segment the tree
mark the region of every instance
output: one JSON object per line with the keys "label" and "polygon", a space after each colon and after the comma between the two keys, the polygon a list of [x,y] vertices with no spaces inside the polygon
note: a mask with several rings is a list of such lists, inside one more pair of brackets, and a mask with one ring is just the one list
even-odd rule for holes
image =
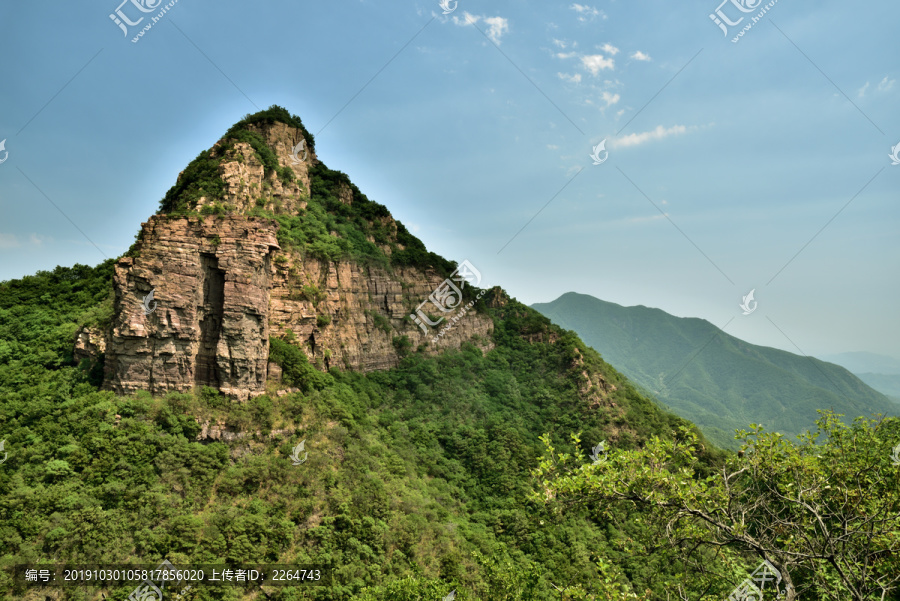
{"label": "tree", "polygon": [[[638,509],[647,517],[646,536],[635,544],[646,553],[675,549],[684,560],[697,598],[704,598],[703,590],[722,597],[763,560],[770,562],[780,574],[785,601],[796,599],[858,600],[895,599],[900,591],[900,464],[890,451],[900,442],[900,418],[856,419],[851,427],[843,423],[837,413],[819,411],[818,432],[801,435],[797,444],[752,424],[752,432],[741,431],[736,438],[744,442],[741,453],[729,456],[717,475],[698,477],[698,437],[685,428],[670,442],[654,437],[643,449],[611,453],[587,464],[577,435],[573,435],[575,454],[556,453],[547,434],[542,439],[548,450],[535,473],[542,490],[532,497],[562,509],[573,506],[603,507],[601,512],[611,519],[616,508]],[[739,568],[738,555],[755,556],[750,568]]]}

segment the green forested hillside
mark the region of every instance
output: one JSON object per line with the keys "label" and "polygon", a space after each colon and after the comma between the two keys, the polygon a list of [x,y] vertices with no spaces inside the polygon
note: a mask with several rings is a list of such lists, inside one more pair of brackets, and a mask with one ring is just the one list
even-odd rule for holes
{"label": "green forested hillside", "polygon": [[641,306],[625,307],[578,293],[568,293],[550,303],[539,303],[531,306],[561,326],[574,330],[606,360],[677,413],[697,424],[709,438],[721,446],[734,447],[734,431],[755,422],[775,431],[794,436],[814,427],[818,409],[831,409],[849,416],[869,416],[874,413],[898,415],[898,406],[842,367],[812,358],[750,344],[729,335],[702,319],[675,317],[660,310]]}
{"label": "green forested hillside", "polygon": [[[596,561],[604,560],[621,585],[664,595],[665,582],[676,577],[679,567],[662,556],[649,559],[624,553],[621,546],[630,533],[581,512],[559,518],[527,500],[544,431],[564,444],[571,432],[580,431],[587,442],[605,440],[621,448],[636,448],[652,434],[668,437],[685,421],[659,410],[574,336],[514,300],[495,310],[497,348],[486,355],[472,346],[433,359],[412,352],[396,370],[366,374],[334,372],[304,379],[305,391],[283,396],[265,395],[242,405],[226,400],[213,390],[155,398],[143,393],[127,398],[99,391],[96,368],[70,366],[73,334],[78,323],[95,320],[110,291],[111,261],[96,267],[61,268],[0,285],[0,431],[9,459],[0,466],[0,565],[55,562],[154,563],[165,557],[178,566],[229,562],[320,563],[332,569],[333,586],[272,592],[274,599],[395,599],[402,588],[415,598],[429,590],[437,600],[456,587],[458,599],[558,599],[554,586],[583,585],[589,592],[602,584]],[[617,389],[610,398],[616,409],[589,407],[578,390],[578,373],[598,369]],[[204,421],[217,419],[247,436],[231,442],[195,441]],[[187,599],[241,598],[238,589],[195,588]],[[304,438],[309,461],[297,467],[289,459],[291,448]],[[5,599],[21,598],[5,574],[0,584]],[[518,589],[522,596],[494,596],[490,591]],[[130,591],[118,590],[106,598],[121,599]],[[544,342],[525,342],[523,335],[543,337]],[[284,362],[286,371],[309,369]]]}

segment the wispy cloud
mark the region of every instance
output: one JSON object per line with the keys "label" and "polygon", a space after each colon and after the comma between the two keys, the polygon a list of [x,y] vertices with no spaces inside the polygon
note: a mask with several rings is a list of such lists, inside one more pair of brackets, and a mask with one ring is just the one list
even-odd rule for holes
{"label": "wispy cloud", "polygon": [[620,52],[620,49],[608,43],[606,43],[598,48],[608,54],[613,56]]}
{"label": "wispy cloud", "polygon": [[486,34],[495,44],[499,45],[501,42],[501,37],[509,32],[509,28],[508,19],[501,17],[486,17],[482,15],[474,15],[464,11],[462,19],[454,15],[453,20],[454,24],[461,26],[473,25],[482,20],[488,27]]}
{"label": "wispy cloud", "polygon": [[[885,76],[876,87],[876,92],[884,92],[892,89],[896,81],[887,76]],[[867,81],[858,91],[857,94],[859,98],[865,97],[870,87],[870,82]]]}
{"label": "wispy cloud", "polygon": [[17,247],[21,245],[18,238],[15,234],[7,233],[0,233],[0,248],[13,248]]}
{"label": "wispy cloud", "polygon": [[584,22],[599,17],[606,19],[608,19],[604,12],[591,6],[574,3],[569,8],[577,13],[578,13],[578,21]]}
{"label": "wispy cloud", "polygon": [[688,128],[682,125],[676,125],[669,128],[664,128],[661,124],[653,130],[645,132],[629,134],[621,138],[614,139],[610,143],[610,147],[625,147],[636,146],[652,140],[659,140],[674,135],[683,134],[687,132]]}
{"label": "wispy cloud", "polygon": [[603,91],[601,95],[601,99],[605,102],[607,107],[608,107],[619,102],[620,98],[620,94],[613,94],[607,91]]}
{"label": "wispy cloud", "polygon": [[560,78],[571,83],[580,83],[582,79],[581,74],[572,74],[572,75],[560,72],[558,75]]}
{"label": "wispy cloud", "polygon": [[640,61],[646,61],[648,62],[652,60],[650,56],[640,51],[636,51],[630,55],[630,58]]}
{"label": "wispy cloud", "polygon": [[581,57],[582,64],[587,69],[595,76],[602,70],[607,69],[614,70],[614,60],[611,58],[607,58],[600,54],[596,55],[586,55]]}
{"label": "wispy cloud", "polygon": [[[23,241],[16,234],[10,233],[0,233],[0,249],[5,248],[15,248],[23,246]],[[35,233],[31,233],[28,237],[27,242],[32,245],[39,245],[43,244],[44,240],[49,238],[40,236]]]}

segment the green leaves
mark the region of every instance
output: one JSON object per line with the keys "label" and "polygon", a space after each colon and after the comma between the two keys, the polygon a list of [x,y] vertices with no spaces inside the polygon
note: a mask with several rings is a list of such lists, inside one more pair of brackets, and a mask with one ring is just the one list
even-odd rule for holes
{"label": "green leaves", "polygon": [[[876,599],[900,588],[900,487],[900,471],[887,462],[892,441],[900,439],[900,419],[857,419],[848,427],[832,412],[822,412],[818,433],[805,435],[797,445],[780,435],[765,433],[759,425],[741,434],[743,454],[729,456],[718,476],[698,477],[698,439],[686,428],[673,441],[652,437],[640,451],[611,451],[608,461],[596,465],[584,464],[578,452],[572,462],[567,454],[557,454],[547,436],[541,438],[547,448],[536,475],[541,478],[542,494],[533,496],[534,500],[585,505],[610,504],[642,508],[650,518],[645,543],[652,548],[657,540],[681,552],[698,577],[715,570],[728,573],[734,553],[753,551],[755,562],[765,557],[780,567],[791,594],[816,590],[822,599],[838,599],[849,594],[861,599]],[[704,551],[730,549],[719,566],[700,559]]]}

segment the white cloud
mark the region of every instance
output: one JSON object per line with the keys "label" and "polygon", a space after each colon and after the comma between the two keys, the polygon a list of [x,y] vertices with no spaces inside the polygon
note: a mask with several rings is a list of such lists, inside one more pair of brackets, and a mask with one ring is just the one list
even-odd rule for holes
{"label": "white cloud", "polygon": [[495,44],[500,44],[500,37],[509,31],[507,19],[500,17],[488,17],[483,20],[490,26],[487,34]]}
{"label": "white cloud", "polygon": [[611,94],[610,92],[604,91],[601,96],[601,99],[605,102],[607,107],[608,107],[619,102],[620,98],[620,94]]}
{"label": "white cloud", "polygon": [[494,43],[499,45],[501,41],[501,37],[509,31],[508,19],[501,17],[487,17],[464,12],[462,18],[455,16],[452,18],[455,25],[463,26],[474,25],[480,20],[489,26],[486,34]]}
{"label": "white cloud", "polygon": [[578,19],[579,21],[584,22],[590,19],[600,16],[604,19],[608,17],[601,11],[591,6],[574,3],[569,8],[579,14]]}
{"label": "white cloud", "polygon": [[12,248],[20,246],[20,243],[17,236],[14,234],[0,233],[0,248]]}
{"label": "white cloud", "polygon": [[452,18],[453,23],[460,26],[464,26],[474,24],[481,18],[465,11],[463,13],[463,18],[461,18],[455,14]]}
{"label": "white cloud", "polygon": [[571,58],[576,56],[576,52],[570,52],[568,53],[558,53],[554,56],[561,59],[566,59]]}
{"label": "white cloud", "polygon": [[558,150],[559,146],[550,144],[548,144],[547,147],[548,149],[553,150]]}
{"label": "white cloud", "polygon": [[595,8],[585,5],[581,5],[574,2],[569,8],[579,13],[583,14],[587,13],[588,14],[598,15],[599,11]]}
{"label": "white cloud", "polygon": [[587,68],[593,75],[597,75],[602,69],[614,69],[614,60],[610,58],[607,58],[602,55],[587,55],[580,57],[585,68]]}
{"label": "white cloud", "polygon": [[652,140],[657,140],[665,138],[669,136],[686,133],[688,130],[684,125],[676,125],[667,129],[660,125],[653,130],[646,132],[636,133],[612,140],[611,147],[625,147],[636,146]]}
{"label": "white cloud", "polygon": [[[879,92],[883,92],[892,89],[896,81],[887,76],[885,76],[878,84],[875,89]],[[857,92],[858,97],[861,98],[865,97],[870,87],[870,82],[867,81]]]}
{"label": "white cloud", "polygon": [[564,41],[553,38],[555,39],[552,40],[554,44],[563,49],[567,48],[567,43]]}
{"label": "white cloud", "polygon": [[632,59],[640,61],[650,61],[652,60],[650,56],[640,51],[635,51],[631,56]]}
{"label": "white cloud", "polygon": [[571,83],[580,83],[582,79],[581,74],[577,74],[571,75],[559,72],[558,75],[560,78]]}
{"label": "white cloud", "polygon": [[608,43],[606,43],[599,48],[608,54],[613,56],[617,54],[620,50],[620,49]]}

